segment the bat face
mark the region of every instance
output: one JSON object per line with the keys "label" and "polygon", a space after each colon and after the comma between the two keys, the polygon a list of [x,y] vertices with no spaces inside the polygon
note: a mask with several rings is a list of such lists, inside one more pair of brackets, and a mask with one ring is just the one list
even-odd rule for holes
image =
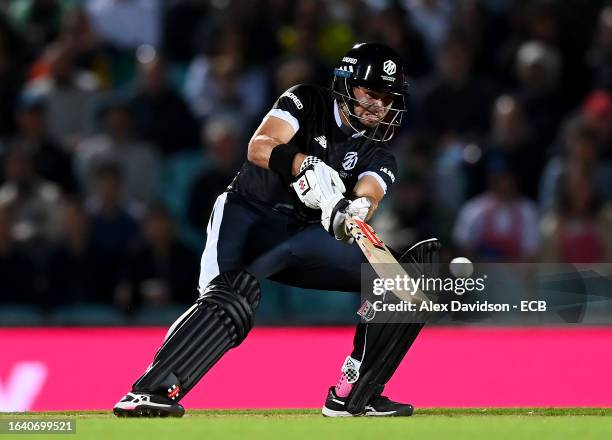
{"label": "bat face", "polygon": [[[346,220],[347,229],[353,237],[378,276],[382,278],[394,278],[399,275],[400,277],[409,276],[384,243],[377,235],[371,226],[359,219],[352,218]],[[393,290],[392,293],[403,301],[414,302],[428,301],[427,297],[419,291],[412,295],[405,291]]]}
{"label": "bat face", "polygon": [[359,219],[347,219],[347,228],[350,234],[352,235],[366,257],[371,264],[382,263],[394,263],[400,265],[388,249],[382,240],[377,235],[371,226]]}
{"label": "bat face", "polygon": [[378,238],[376,234],[370,226],[366,223],[361,220],[356,219],[354,221],[358,228],[371,243],[376,247],[380,249],[385,249],[384,243]]}

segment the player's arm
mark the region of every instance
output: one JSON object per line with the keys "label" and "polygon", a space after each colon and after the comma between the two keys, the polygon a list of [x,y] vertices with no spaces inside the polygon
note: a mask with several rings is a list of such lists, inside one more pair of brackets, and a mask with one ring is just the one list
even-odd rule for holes
{"label": "player's arm", "polygon": [[366,221],[370,219],[384,197],[385,193],[384,189],[376,178],[370,175],[366,175],[359,179],[353,190],[353,194],[356,199],[363,197],[367,199],[370,204],[367,215],[365,219]]}
{"label": "player's arm", "polygon": [[346,227],[346,218],[358,218],[365,221],[370,219],[389,188],[394,183],[397,167],[394,157],[382,149],[377,158],[359,175],[358,180],[353,189],[351,200],[345,199],[339,201],[334,205],[328,205],[322,208],[322,217],[321,222],[324,228],[337,239],[350,243],[353,239]]}
{"label": "player's arm", "polygon": [[343,182],[336,171],[314,156],[308,156],[300,152],[291,142],[295,134],[295,130],[291,123],[275,116],[268,115],[260,125],[249,142],[247,157],[250,162],[257,166],[275,171],[287,185],[293,181],[291,185],[302,203],[312,209],[320,209],[323,202],[332,199],[342,198],[342,194],[346,191]]}
{"label": "player's arm", "polygon": [[[270,159],[272,152],[276,147],[289,144],[295,133],[294,129],[291,124],[279,118],[272,116],[266,116],[249,141],[247,156],[248,160],[255,165],[265,169],[270,169]],[[300,172],[300,167],[307,155],[297,152],[292,159],[290,172],[291,176],[295,176]]]}

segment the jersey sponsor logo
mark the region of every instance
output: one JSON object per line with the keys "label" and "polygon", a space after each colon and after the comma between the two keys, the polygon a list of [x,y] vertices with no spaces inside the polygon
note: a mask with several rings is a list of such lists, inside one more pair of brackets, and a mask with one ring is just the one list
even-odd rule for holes
{"label": "jersey sponsor logo", "polygon": [[346,62],[351,64],[355,64],[357,63],[357,59],[356,58],[348,57],[343,57],[342,62]]}
{"label": "jersey sponsor logo", "polygon": [[295,105],[299,110],[303,109],[303,105],[297,96],[291,92],[286,92],[281,96],[285,96],[291,99]]}
{"label": "jersey sponsor logo", "polygon": [[383,71],[388,75],[393,75],[396,73],[396,69],[397,69],[396,63],[391,60],[388,60],[383,63]]}
{"label": "jersey sponsor logo", "polygon": [[348,152],[342,161],[342,165],[343,169],[348,171],[349,170],[353,169],[357,163],[358,159],[358,153],[356,152]]}
{"label": "jersey sponsor logo", "polygon": [[318,142],[321,146],[322,148],[326,149],[327,147],[327,141],[325,136],[319,136],[314,138],[314,140]]}
{"label": "jersey sponsor logo", "polygon": [[390,179],[393,184],[395,182],[395,178],[394,173],[387,168],[385,167],[381,167],[380,170],[382,172],[389,176]]}

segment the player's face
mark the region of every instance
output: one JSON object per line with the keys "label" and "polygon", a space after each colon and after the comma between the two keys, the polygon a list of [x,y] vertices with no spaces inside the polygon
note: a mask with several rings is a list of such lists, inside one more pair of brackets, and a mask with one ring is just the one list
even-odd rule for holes
{"label": "player's face", "polygon": [[384,120],[393,102],[393,95],[389,93],[373,91],[364,87],[354,87],[353,91],[355,98],[359,101],[354,108],[354,113],[359,119],[360,123],[368,127],[374,127],[382,121]]}

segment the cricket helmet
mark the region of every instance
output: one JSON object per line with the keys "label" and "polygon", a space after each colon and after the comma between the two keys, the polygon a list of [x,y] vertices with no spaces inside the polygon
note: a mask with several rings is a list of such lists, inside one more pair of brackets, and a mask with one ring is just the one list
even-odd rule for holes
{"label": "cricket helmet", "polygon": [[[332,92],[337,101],[340,108],[347,118],[351,127],[357,132],[362,132],[365,137],[377,141],[387,141],[392,138],[395,131],[401,124],[403,114],[406,110],[406,98],[408,94],[408,85],[405,69],[401,58],[398,53],[386,45],[375,43],[358,43],[344,55],[339,66],[334,69],[334,75],[332,83]],[[354,110],[355,105],[362,103],[355,96],[353,87],[362,87],[377,92],[383,92],[391,94],[393,98],[386,115],[376,126],[365,130]]]}

